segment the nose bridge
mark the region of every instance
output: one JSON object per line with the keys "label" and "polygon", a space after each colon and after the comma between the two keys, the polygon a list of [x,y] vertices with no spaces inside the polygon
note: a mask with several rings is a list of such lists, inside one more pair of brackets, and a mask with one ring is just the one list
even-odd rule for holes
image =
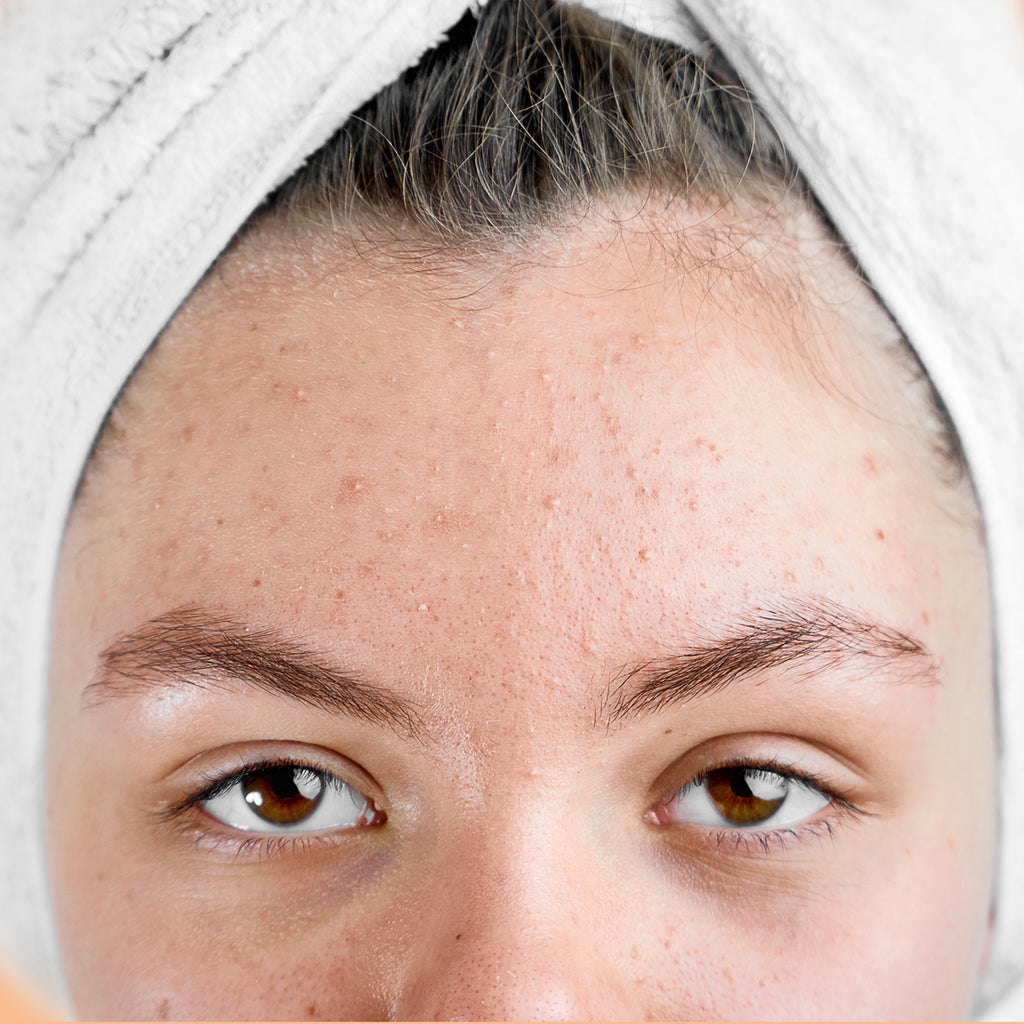
{"label": "nose bridge", "polygon": [[476,849],[458,843],[448,861],[444,891],[427,896],[408,963],[393,1011],[397,1019],[494,1019],[517,1020],[635,1019],[640,1009],[628,1006],[625,981],[613,970],[617,959],[603,910],[596,861],[589,857],[571,822],[551,821],[544,827],[504,825],[490,830]]}

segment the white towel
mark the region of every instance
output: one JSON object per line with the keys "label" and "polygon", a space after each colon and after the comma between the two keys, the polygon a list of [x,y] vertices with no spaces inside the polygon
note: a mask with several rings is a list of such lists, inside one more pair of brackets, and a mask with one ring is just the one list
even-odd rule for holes
{"label": "white towel", "polygon": [[[0,8],[0,661],[0,763],[8,825],[0,852],[0,931],[14,965],[53,991],[58,975],[46,907],[39,823],[46,639],[52,573],[69,500],[95,430],[130,370],[250,210],[355,108],[432,46],[466,10],[465,0],[8,0]],[[1007,0],[592,0],[593,9],[692,47],[715,43],[760,97],[819,197],[926,366],[958,427],[979,493],[991,556],[997,635],[1002,757],[1003,832],[996,942],[985,994],[994,1018],[1024,1015],[1024,613],[1024,469],[1024,76],[1020,26]]]}

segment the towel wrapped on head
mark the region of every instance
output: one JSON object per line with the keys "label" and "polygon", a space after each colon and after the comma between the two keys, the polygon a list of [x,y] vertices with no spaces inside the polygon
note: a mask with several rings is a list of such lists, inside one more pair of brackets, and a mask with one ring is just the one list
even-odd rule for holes
{"label": "towel wrapped on head", "polygon": [[[4,933],[13,963],[44,984],[57,984],[56,956],[47,917],[40,820],[49,612],[53,574],[67,512],[97,429],[134,367],[247,217],[345,118],[439,41],[467,10],[466,0],[382,0],[378,2],[180,0],[146,5],[9,0],[0,14],[0,220],[3,246],[0,279],[0,437],[4,446],[0,586],[0,739],[10,829],[3,845]],[[960,4],[873,4],[852,0],[825,5],[749,0],[591,0],[594,11],[699,52],[719,51],[758,98],[831,221],[919,358],[955,424],[983,515],[993,593],[1000,739],[1000,847],[993,951],[981,998],[990,1013],[1024,1013],[1013,992],[1024,971],[1024,566],[1024,467],[1024,291],[1019,286],[1024,240],[1024,90],[1020,33],[1008,3]]]}

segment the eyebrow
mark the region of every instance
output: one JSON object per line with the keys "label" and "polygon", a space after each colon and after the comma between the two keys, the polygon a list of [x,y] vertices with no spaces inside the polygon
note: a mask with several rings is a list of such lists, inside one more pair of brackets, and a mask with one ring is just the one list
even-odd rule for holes
{"label": "eyebrow", "polygon": [[837,604],[825,602],[781,610],[762,609],[730,633],[623,670],[607,690],[601,711],[609,726],[628,718],[653,714],[669,706],[691,702],[715,694],[752,675],[798,664],[812,670],[827,670],[859,664],[872,669],[874,678],[936,686],[940,681],[940,665],[921,641],[903,632],[863,618]]}
{"label": "eyebrow", "polygon": [[228,618],[189,605],[161,615],[118,637],[100,654],[98,677],[84,689],[82,705],[90,708],[111,699],[192,685],[204,688],[219,688],[239,682],[328,712],[344,714],[411,734],[419,733],[422,721],[413,703],[385,688],[372,684],[336,667],[312,649],[272,631],[252,629]]}

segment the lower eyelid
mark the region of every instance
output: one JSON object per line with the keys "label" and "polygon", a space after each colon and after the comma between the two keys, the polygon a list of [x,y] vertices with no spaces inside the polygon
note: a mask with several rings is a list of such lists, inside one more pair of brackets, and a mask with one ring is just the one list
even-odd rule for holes
{"label": "lower eyelid", "polygon": [[159,814],[161,827],[171,830],[175,838],[203,854],[228,861],[264,861],[296,854],[300,855],[320,849],[346,847],[355,850],[350,844],[363,842],[367,834],[376,832],[386,819],[367,827],[329,829],[305,832],[247,832],[232,827],[207,814],[200,805],[180,812]]}
{"label": "lower eyelid", "polygon": [[840,840],[846,828],[855,826],[858,820],[869,813],[851,805],[834,800],[811,818],[790,827],[771,829],[743,828],[730,828],[674,823],[668,831],[673,838],[672,844],[689,851],[700,850],[710,866],[724,860],[771,859],[778,858],[780,863],[786,863],[786,855],[807,851],[813,855],[819,847],[826,851],[833,840]]}
{"label": "lower eyelid", "polygon": [[746,852],[762,853],[769,854],[775,851],[788,849],[798,843],[813,839],[829,838],[835,835],[833,822],[826,818],[815,821],[803,822],[795,826],[777,829],[735,829],[707,830],[713,833],[716,846],[720,849],[729,844]]}

